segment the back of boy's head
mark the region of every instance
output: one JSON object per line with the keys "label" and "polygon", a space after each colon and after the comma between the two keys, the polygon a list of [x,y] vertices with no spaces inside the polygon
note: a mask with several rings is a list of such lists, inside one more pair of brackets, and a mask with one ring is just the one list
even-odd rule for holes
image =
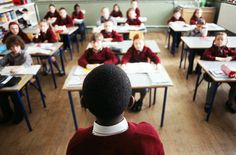
{"label": "back of boy's head", "polygon": [[102,41],[103,39],[103,35],[100,33],[95,33],[91,36],[90,41],[91,42]]}
{"label": "back of boy's head", "polygon": [[205,25],[206,23],[206,21],[202,18],[200,18],[198,19],[196,24],[201,25]]}
{"label": "back of boy's head", "polygon": [[132,94],[131,85],[128,77],[124,71],[120,68],[114,65],[109,64],[105,64],[98,67],[91,71],[87,76],[84,81],[83,86],[83,90],[82,105],[89,109],[89,111],[93,114],[98,118],[106,120],[110,120],[115,118],[121,115],[126,108],[127,108]]}

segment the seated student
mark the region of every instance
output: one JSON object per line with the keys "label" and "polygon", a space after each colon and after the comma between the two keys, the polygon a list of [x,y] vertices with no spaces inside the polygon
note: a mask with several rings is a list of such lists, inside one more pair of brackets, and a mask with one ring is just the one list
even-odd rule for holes
{"label": "seated student", "polygon": [[[136,0],[131,0],[130,4],[131,2],[131,8],[133,8],[136,14],[137,19],[138,18],[142,15],[140,15],[140,10],[138,6],[138,1]],[[126,17],[128,18],[129,14],[128,16],[128,11],[127,9]]]}
{"label": "seated student", "polygon": [[[236,51],[232,49],[230,49],[226,46],[227,42],[227,34],[223,32],[218,32],[215,37],[215,39],[211,48],[207,49],[206,50],[203,55],[203,59],[205,60],[216,61],[225,61],[225,62],[229,61],[236,60]],[[228,97],[228,101],[226,102],[226,106],[229,110],[230,112],[235,113],[236,113],[236,105],[234,102],[234,100],[236,96],[236,83],[227,83],[231,86]],[[206,112],[209,112],[210,106],[209,104],[212,98],[212,94],[213,90],[211,88],[212,88],[212,84],[211,87],[209,88],[206,103],[204,108]],[[211,78],[205,78],[208,80]],[[211,83],[211,80],[210,81]]]}
{"label": "seated student", "polygon": [[[81,103],[83,107],[88,108],[91,113],[96,116],[96,121],[94,121],[93,126],[78,129],[70,141],[67,148],[67,155],[88,154],[94,154],[111,155],[115,154],[124,155],[143,154],[141,155],[164,155],[164,149],[160,137],[154,128],[149,124],[145,122],[138,123],[127,122],[124,116],[124,111],[127,107],[132,105],[134,100],[131,94],[131,85],[128,77],[124,71],[115,65],[110,65],[106,64],[98,67],[91,71],[84,80],[83,87],[83,95],[81,99]],[[88,149],[89,145],[93,148]]]}
{"label": "seated student", "polygon": [[[24,41],[18,36],[12,35],[7,38],[6,43],[7,49],[9,49],[11,51],[1,59],[0,60],[0,66],[3,67],[7,65],[13,66],[17,65],[21,65],[27,67],[31,65],[32,64],[32,60],[30,55],[27,53],[26,53],[24,49],[25,47]],[[23,118],[23,112],[21,108],[20,104],[17,97],[17,94],[9,92],[10,93],[2,92],[0,94],[1,101],[0,102],[0,106],[2,110],[3,116],[3,117],[0,122],[5,123],[11,120],[12,116],[13,118],[13,123],[18,124]],[[10,107],[8,97],[10,97],[14,105],[14,114]],[[15,74],[17,70],[18,69],[12,69],[10,73]]]}
{"label": "seated student", "polygon": [[[54,43],[58,41],[57,38],[56,34],[55,33],[50,26],[46,20],[42,20],[39,24],[39,29],[36,31],[38,31],[33,39],[33,42],[38,43]],[[64,75],[64,73],[60,68],[57,62],[55,57],[53,55],[52,60],[52,61],[54,65],[58,71],[60,75]],[[45,75],[46,74],[48,74],[47,63],[46,65],[47,61],[44,59],[42,59],[42,63]]]}
{"label": "seated student", "polygon": [[113,31],[113,23],[110,21],[105,21],[104,24],[104,30],[103,30],[100,32],[103,36],[104,40],[103,38],[103,41],[108,42],[119,42],[123,41],[123,36],[115,31],[114,29]]}
{"label": "seated student", "polygon": [[133,8],[129,8],[131,9],[128,9],[127,13],[128,15],[127,20],[125,24],[126,25],[131,25],[140,26],[144,24],[137,18],[134,8],[133,10]]}
{"label": "seated student", "polygon": [[200,19],[204,20],[204,18],[202,16],[202,9],[199,8],[195,10],[190,20],[190,25],[196,25],[198,20]]}
{"label": "seated student", "polygon": [[85,38],[85,25],[84,21],[85,17],[83,12],[81,11],[80,6],[79,4],[75,4],[74,7],[74,12],[72,13],[72,17],[74,24],[78,26],[79,27],[78,32],[81,36],[80,42],[81,40],[82,42]]}
{"label": "seated student", "polygon": [[[205,26],[204,28],[205,22],[205,20],[201,18],[199,18],[196,24],[195,30],[194,28],[193,30],[188,32],[187,36],[196,37],[206,37],[207,35],[207,30]],[[191,49],[191,51],[189,53],[189,64],[188,73],[191,74],[193,69],[193,64],[194,58],[196,54],[196,53],[201,56],[202,56],[202,55],[204,51],[204,49]],[[196,68],[196,72],[197,74],[198,67]]]}
{"label": "seated student", "polygon": [[[173,16],[168,20],[168,25],[170,25],[174,23],[184,24],[185,22],[185,21],[181,15],[181,13],[182,9],[180,7],[176,7],[173,12]],[[173,38],[171,50],[171,53],[174,55],[176,51],[176,47],[178,47],[180,42],[181,42],[181,32],[174,32],[172,29],[171,32],[170,32]]]}
{"label": "seated student", "polygon": [[116,56],[111,49],[107,48],[103,48],[102,45],[103,37],[101,33],[95,33],[91,38],[90,42],[92,46],[92,48],[88,48],[80,58],[79,57],[78,64],[81,66],[85,68],[92,69],[102,64],[117,64],[118,62],[118,60]]}
{"label": "seated student", "polygon": [[57,17],[57,19],[53,25],[56,26],[62,26],[71,27],[73,26],[73,22],[72,18],[68,15],[66,9],[63,7],[62,6],[59,10],[59,15],[60,15],[58,19]]}
{"label": "seated student", "polygon": [[119,17],[123,17],[123,15],[118,4],[114,4],[113,7],[113,9],[111,13],[110,12],[110,16],[114,17],[115,18]]}
{"label": "seated student", "polygon": [[58,10],[57,12],[56,8],[54,4],[49,4],[49,10],[45,16],[44,15],[44,19],[45,19],[51,24],[52,24],[57,20],[55,19],[59,18],[59,15],[60,17]]}
{"label": "seated student", "polygon": [[110,13],[109,8],[105,7],[104,6],[101,10],[101,16],[98,20],[97,22],[97,26],[102,26],[105,21],[109,20],[113,22],[113,26],[114,24],[116,27],[117,24],[113,17],[109,15],[111,14]]}
{"label": "seated student", "polygon": [[[133,45],[129,48],[127,52],[123,57],[121,63],[124,64],[128,63],[128,62],[132,63],[139,62],[148,62],[148,58],[149,59],[156,64],[159,64],[160,62],[160,58],[148,47],[144,45],[144,39],[138,34],[136,34],[133,39]],[[133,96],[134,96],[136,92],[140,92],[140,99],[137,101],[136,101],[134,105],[131,109],[131,111],[138,112],[141,110],[143,104],[143,100],[146,94],[146,89],[142,88],[140,89],[133,89]]]}
{"label": "seated student", "polygon": [[14,22],[10,22],[8,27],[9,31],[10,32],[7,32],[4,36],[2,40],[3,43],[5,43],[7,38],[12,35],[15,35],[21,37],[22,40],[26,43],[30,43],[31,41],[27,35],[27,34],[23,32],[18,23]]}

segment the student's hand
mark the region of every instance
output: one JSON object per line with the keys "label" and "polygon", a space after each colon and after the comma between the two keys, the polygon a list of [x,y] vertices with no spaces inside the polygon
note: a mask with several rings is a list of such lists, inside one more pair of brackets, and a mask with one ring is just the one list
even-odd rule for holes
{"label": "student's hand", "polygon": [[48,43],[48,40],[45,40],[44,43]]}
{"label": "student's hand", "polygon": [[114,39],[110,38],[104,38],[103,41],[106,42],[110,42]]}
{"label": "student's hand", "polygon": [[228,61],[227,62],[232,60],[232,58],[233,57],[229,56],[225,58],[226,60],[224,61]]}
{"label": "student's hand", "polygon": [[39,38],[38,37],[40,34],[40,30],[41,29],[37,28],[35,34],[35,38]]}

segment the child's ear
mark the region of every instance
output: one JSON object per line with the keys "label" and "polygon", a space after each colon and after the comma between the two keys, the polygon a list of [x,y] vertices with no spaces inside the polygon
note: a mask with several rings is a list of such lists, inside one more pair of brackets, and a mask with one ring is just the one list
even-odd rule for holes
{"label": "child's ear", "polygon": [[87,109],[88,107],[85,101],[84,102],[83,94],[80,99],[80,102],[82,107]]}
{"label": "child's ear", "polygon": [[128,106],[128,109],[132,108],[135,102],[135,100],[133,96],[131,96],[130,99]]}

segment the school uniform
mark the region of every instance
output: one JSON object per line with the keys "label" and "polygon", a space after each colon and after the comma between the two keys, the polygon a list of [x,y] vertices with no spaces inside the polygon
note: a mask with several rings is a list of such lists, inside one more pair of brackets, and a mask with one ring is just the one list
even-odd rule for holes
{"label": "school uniform", "polygon": [[[67,155],[88,154],[100,154],[107,155],[116,154],[129,155],[133,154],[152,155],[165,155],[163,145],[158,134],[152,126],[146,122],[142,122],[138,124],[132,122],[128,122],[123,120],[123,121],[113,126],[103,126],[98,124],[94,121],[94,125],[88,128],[80,128],[75,134],[70,141],[67,150]],[[88,146],[91,146],[89,150]]]}
{"label": "school uniform", "polygon": [[120,10],[118,11],[113,10],[110,14],[110,16],[115,17],[115,18],[118,17],[123,17],[123,15],[121,11]]}
{"label": "school uniform", "polygon": [[44,19],[48,20],[50,18],[59,18],[60,16],[58,11],[56,9],[54,13],[51,13],[49,10],[47,13],[44,17]]}
{"label": "school uniform", "polygon": [[[135,10],[136,16],[138,18],[141,16],[140,11],[141,10],[137,7]],[[126,16],[128,19],[128,11],[127,9]]]}
{"label": "school uniform", "polygon": [[190,25],[196,25],[198,20],[200,19],[204,19],[201,17],[199,18],[195,16],[193,17],[191,17],[190,21]]}
{"label": "school uniform", "polygon": [[33,37],[35,38],[33,38],[33,42],[38,43],[42,43],[46,41],[47,39],[48,43],[54,43],[58,41],[57,37],[55,33],[51,28],[47,28],[49,29],[45,32],[47,33],[40,31],[38,38]]}
{"label": "school uniform", "polygon": [[[81,39],[79,40],[83,41],[85,38],[86,33],[85,32],[85,25],[84,21],[78,24],[74,24],[77,25],[79,28],[77,32],[81,35]],[[72,19],[84,19],[85,18],[83,12],[82,11],[76,12],[75,10],[72,14]]]}
{"label": "school uniform", "polygon": [[128,17],[126,23],[129,25],[139,26],[143,23],[137,18],[133,19],[129,18]]}
{"label": "school uniform", "polygon": [[102,16],[97,20],[97,23],[96,21],[97,26],[101,26],[105,21],[111,21],[115,27],[117,24],[115,20],[112,16],[109,16],[108,19],[107,19]]}
{"label": "school uniform", "polygon": [[[174,55],[176,51],[176,47],[178,47],[180,42],[181,42],[181,32],[174,32],[172,29],[170,32],[173,38],[171,50],[171,53]],[[184,17],[180,17],[179,19],[176,19],[176,18],[172,16],[168,21],[167,23],[169,24],[171,22],[181,21],[185,22],[186,21],[182,18]]]}
{"label": "school uniform", "polygon": [[[3,116],[3,117],[1,121],[2,123],[10,120],[13,114],[13,122],[15,123],[19,123],[23,118],[23,113],[22,109],[18,100],[17,94],[12,92],[7,93],[3,92],[1,93],[0,94],[1,101],[0,106],[2,110]],[[19,54],[15,55],[13,53],[9,53],[6,55],[1,59],[0,60],[0,66],[3,67],[7,65],[13,66],[18,65],[22,65],[26,67],[30,66],[32,64],[32,60],[30,55],[23,50]],[[9,104],[9,100],[7,99],[10,97],[14,105],[14,114]]]}
{"label": "school uniform", "polygon": [[73,26],[73,22],[72,18],[68,15],[64,18],[61,17],[57,18],[57,20],[53,23],[54,27],[56,25],[61,26],[65,25],[67,27],[72,27]]}
{"label": "school uniform", "polygon": [[[215,45],[212,46],[212,47],[206,50],[205,51],[203,54],[203,59],[206,60],[212,61],[216,61],[216,57],[220,57],[225,58],[223,57],[231,56],[234,61],[236,60],[236,51],[225,46],[219,47]],[[234,104],[234,100],[236,96],[236,83],[230,82],[232,83],[227,83],[231,86],[228,97],[228,101],[227,101],[226,105],[230,106]],[[206,112],[208,107],[209,109],[209,104],[212,99],[213,95],[213,88],[216,83],[212,81],[210,77],[209,76],[205,76],[205,79],[212,83],[209,89],[208,90],[207,98],[206,101],[205,110]],[[234,112],[236,112],[235,110]]]}
{"label": "school uniform", "polygon": [[113,29],[112,32],[107,32],[104,30],[103,29],[100,33],[102,34],[104,38],[112,38],[112,42],[119,42],[123,41],[123,36],[115,31]]}
{"label": "school uniform", "polygon": [[[18,36],[26,43],[30,43],[31,41],[29,37],[28,37],[26,33],[25,33],[21,30],[18,31],[20,32],[16,35]],[[7,32],[4,36],[2,40],[2,43],[5,43],[8,37],[15,34],[13,34],[13,33],[9,31],[10,32]]]}
{"label": "school uniform", "polygon": [[129,62],[133,63],[138,62],[148,62],[148,58],[156,64],[160,63],[160,59],[149,47],[145,46],[144,47],[142,51],[139,51],[135,49],[134,45],[132,45],[128,50],[126,54],[123,56],[122,61],[122,62],[120,63],[125,64]]}
{"label": "school uniform", "polygon": [[108,64],[116,64],[118,63],[118,59],[111,49],[107,48],[102,48],[100,51],[96,52],[95,52],[93,48],[90,48],[86,50],[83,55],[79,58],[78,63],[81,66],[85,68],[86,68],[87,63],[88,64],[103,64],[101,63]]}

